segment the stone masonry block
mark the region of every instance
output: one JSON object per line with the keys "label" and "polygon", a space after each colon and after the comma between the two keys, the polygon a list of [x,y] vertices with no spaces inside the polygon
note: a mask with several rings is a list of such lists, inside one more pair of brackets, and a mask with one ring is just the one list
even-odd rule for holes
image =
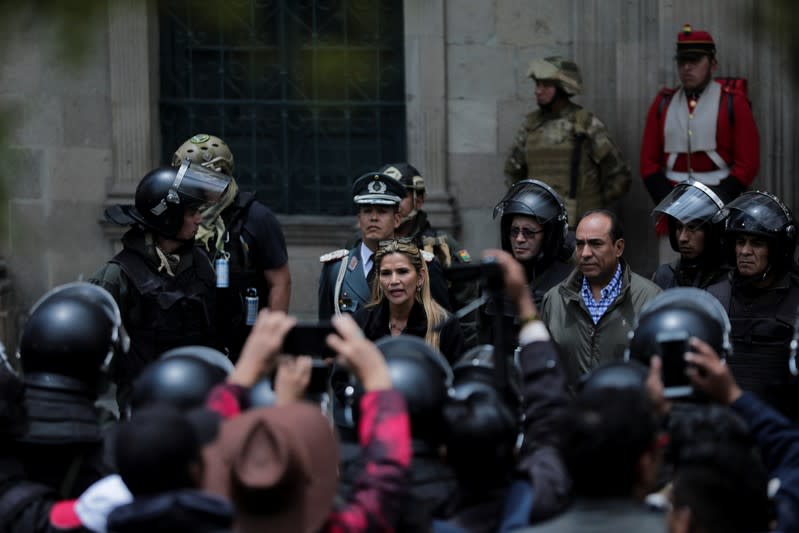
{"label": "stone masonry block", "polygon": [[38,149],[16,148],[9,148],[9,178],[6,184],[9,188],[9,194],[16,199],[39,199],[42,195],[42,184],[44,165],[44,150]]}
{"label": "stone masonry block", "polygon": [[447,83],[448,97],[454,99],[468,99],[487,100],[506,99],[512,97],[516,91],[514,75],[514,52],[512,47],[504,46],[460,45],[447,45]]}
{"label": "stone masonry block", "polygon": [[448,102],[448,152],[453,153],[496,153],[496,133],[497,128],[496,105],[491,101],[453,100]]}
{"label": "stone masonry block", "polygon": [[503,158],[495,154],[451,154],[449,158],[448,170],[450,185],[450,191],[460,209],[485,208],[488,217],[490,218],[492,209],[505,193],[504,177],[502,173]]}
{"label": "stone masonry block", "polygon": [[17,136],[19,144],[38,147],[53,146],[60,146],[63,140],[62,103],[60,97],[39,96],[25,102],[23,109],[23,122],[18,125]]}
{"label": "stone masonry block", "polygon": [[42,252],[42,245],[47,239],[48,233],[58,231],[58,228],[48,228],[46,223],[45,210],[44,204],[40,201],[30,200],[12,200],[9,204],[9,234],[10,238],[8,254],[12,256],[24,257],[34,256]]}
{"label": "stone masonry block", "polygon": [[93,201],[99,204],[105,199],[106,191],[106,184],[112,172],[112,159],[110,147],[106,149],[94,148],[66,148],[59,150],[55,150],[50,158],[50,176],[48,189],[51,200],[70,200]]}
{"label": "stone masonry block", "polygon": [[569,43],[572,39],[571,32],[572,12],[574,7],[572,2],[552,2],[548,0],[498,0],[497,7],[496,21],[498,42],[510,44],[517,46],[528,46],[542,44]]}
{"label": "stone masonry block", "polygon": [[447,27],[446,35],[448,43],[457,44],[484,44],[495,36],[495,22],[496,0],[483,0],[475,2],[474,0],[448,0],[446,9]]}
{"label": "stone masonry block", "polygon": [[110,149],[112,143],[110,98],[105,94],[95,89],[88,94],[70,95],[65,98],[63,110],[64,145],[68,147],[79,146]]}
{"label": "stone masonry block", "polygon": [[472,208],[460,210],[460,217],[462,230],[461,235],[461,244],[469,250],[472,257],[479,257],[482,250],[489,248],[497,248],[500,244],[499,233],[500,235],[499,222],[491,219],[492,211],[488,208]]}

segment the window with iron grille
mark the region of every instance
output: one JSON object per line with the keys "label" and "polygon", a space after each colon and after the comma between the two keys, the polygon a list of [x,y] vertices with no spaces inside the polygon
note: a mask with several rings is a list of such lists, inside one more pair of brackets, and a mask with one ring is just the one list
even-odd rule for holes
{"label": "window with iron grille", "polygon": [[160,116],[163,162],[169,162],[175,149],[195,133],[216,134],[228,143],[235,157],[235,177],[243,189],[256,190],[260,199],[278,213],[340,215],[351,213],[350,185],[358,176],[385,163],[404,160],[406,151],[403,28],[402,0],[227,0],[223,2],[202,2],[195,0],[160,0],[159,5],[160,58]]}

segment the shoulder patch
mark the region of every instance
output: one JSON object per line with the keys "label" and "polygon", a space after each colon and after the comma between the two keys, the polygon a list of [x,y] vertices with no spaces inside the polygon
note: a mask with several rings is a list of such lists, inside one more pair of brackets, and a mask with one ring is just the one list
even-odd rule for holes
{"label": "shoulder patch", "polygon": [[469,253],[466,249],[462,249],[457,252],[458,259],[459,258],[463,263],[467,263],[471,262],[471,258]]}
{"label": "shoulder patch", "polygon": [[337,260],[341,259],[349,254],[349,250],[345,249],[339,249],[320,256],[319,261],[322,263],[326,263]]}
{"label": "shoulder patch", "polygon": [[426,262],[431,262],[435,259],[435,255],[431,252],[424,250],[419,251]]}

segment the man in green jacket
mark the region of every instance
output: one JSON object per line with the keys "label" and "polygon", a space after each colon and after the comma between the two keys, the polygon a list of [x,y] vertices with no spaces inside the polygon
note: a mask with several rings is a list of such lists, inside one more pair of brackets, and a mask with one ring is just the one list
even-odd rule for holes
{"label": "man in green jacket", "polygon": [[568,278],[547,292],[542,302],[542,317],[560,351],[569,384],[574,385],[581,376],[603,363],[622,359],[627,344],[628,334],[642,308],[661,291],[654,283],[632,272],[622,257],[624,246],[623,229],[616,215],[604,208],[585,212],[576,230],[575,269]]}

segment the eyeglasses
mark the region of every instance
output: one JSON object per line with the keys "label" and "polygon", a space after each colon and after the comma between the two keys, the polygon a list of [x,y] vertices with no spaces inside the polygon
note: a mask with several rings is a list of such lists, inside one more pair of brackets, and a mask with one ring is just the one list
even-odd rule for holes
{"label": "eyeglasses", "polygon": [[510,236],[514,239],[518,237],[521,232],[525,239],[532,239],[536,234],[543,233],[544,229],[535,231],[528,228],[510,227]]}

